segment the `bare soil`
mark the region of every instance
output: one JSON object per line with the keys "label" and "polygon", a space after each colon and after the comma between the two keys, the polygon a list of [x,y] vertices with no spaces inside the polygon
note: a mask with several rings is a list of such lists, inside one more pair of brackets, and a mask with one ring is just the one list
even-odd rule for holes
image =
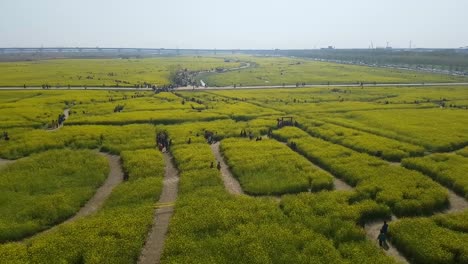
{"label": "bare soil", "polygon": [[153,225],[148,235],[143,249],[139,258],[138,263],[143,264],[149,264],[160,263],[160,259],[163,251],[165,238],[167,233],[170,221],[174,211],[174,206],[172,203],[177,199],[179,177],[178,172],[174,165],[172,156],[169,152],[164,153],[165,165],[165,172],[162,192],[158,202],[161,205],[155,211],[154,216]]}
{"label": "bare soil", "polygon": [[334,184],[335,190],[344,190],[346,191],[353,190],[353,187],[352,187],[345,182],[335,177],[334,178]]}
{"label": "bare soil", "polygon": [[453,213],[462,211],[468,208],[468,202],[466,199],[459,195],[449,189],[447,189],[448,191],[449,202],[450,204],[448,209],[443,212],[444,213]]}

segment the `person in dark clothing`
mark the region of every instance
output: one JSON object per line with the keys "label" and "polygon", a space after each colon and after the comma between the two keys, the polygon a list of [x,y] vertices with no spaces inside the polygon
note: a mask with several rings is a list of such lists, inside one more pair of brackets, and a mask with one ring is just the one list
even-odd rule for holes
{"label": "person in dark clothing", "polygon": [[221,165],[219,161],[218,161],[217,165],[217,169],[220,170],[221,169]]}
{"label": "person in dark clothing", "polygon": [[212,162],[211,161],[210,168],[214,168],[214,163]]}
{"label": "person in dark clothing", "polygon": [[381,247],[385,247],[386,243],[386,235],[385,233],[381,231],[377,238],[379,241],[379,246]]}
{"label": "person in dark clothing", "polygon": [[385,234],[387,234],[388,230],[388,225],[386,221],[384,221],[384,223],[380,231]]}

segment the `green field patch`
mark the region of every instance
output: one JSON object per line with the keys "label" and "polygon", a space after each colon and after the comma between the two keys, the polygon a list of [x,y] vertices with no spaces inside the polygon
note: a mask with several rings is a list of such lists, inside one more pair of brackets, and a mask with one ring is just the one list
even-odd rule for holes
{"label": "green field patch", "polygon": [[210,74],[199,76],[202,79],[210,86],[231,86],[237,83],[237,86],[256,85],[275,85],[303,83],[312,84],[325,84],[356,83],[360,82],[369,83],[395,83],[450,82],[457,82],[466,80],[466,78],[462,77],[439,74],[424,73],[404,70],[340,64],[299,59],[279,57],[248,57],[249,60],[255,63],[256,67],[235,71],[218,74]]}
{"label": "green field patch", "polygon": [[412,169],[420,171],[432,177],[436,181],[444,185],[468,199],[468,178],[466,174],[468,170],[468,157],[464,157],[460,155],[450,154],[441,154],[437,153],[428,156],[416,158],[407,158],[402,161],[402,166]]}
{"label": "green field patch", "polygon": [[[318,138],[307,136],[298,137],[299,132],[293,132],[299,128],[287,127],[279,130],[283,138],[291,131],[293,137],[289,140],[289,144],[294,141],[296,150],[306,157],[335,175],[341,178],[351,185],[356,187],[357,192],[364,196],[385,204],[389,206],[396,215],[412,215],[429,214],[436,210],[446,207],[448,203],[447,192],[439,185],[423,175],[417,172],[406,169],[401,167],[393,166],[382,160],[364,153],[360,153],[342,146],[331,143]],[[275,136],[278,132],[274,131]]]}
{"label": "green field patch", "polygon": [[40,86],[46,84],[54,87],[56,86],[67,87],[68,85],[75,86],[128,86],[132,87],[146,83],[157,85],[167,85],[171,83],[171,77],[176,71],[187,69],[193,71],[211,70],[218,67],[225,68],[239,67],[240,63],[232,62],[224,62],[223,58],[197,57],[184,57],[179,56],[175,57],[146,58],[140,59],[56,59],[25,62],[0,62],[0,86]]}
{"label": "green field patch", "polygon": [[17,240],[48,228],[68,218],[77,212],[84,203],[93,195],[95,191],[103,182],[109,171],[107,159],[89,150],[74,151],[70,150],[50,150],[18,161],[0,170],[0,226],[0,241]]}
{"label": "green field patch", "polygon": [[[218,171],[214,168],[209,168],[209,163],[215,159],[208,144],[177,144],[172,148],[174,157],[181,176],[179,193],[175,213],[172,217],[161,263],[204,263],[208,262],[219,263],[356,263],[359,259],[359,263],[395,263],[365,239],[363,231],[356,227],[353,221],[362,217],[358,211],[388,214],[384,207],[373,204],[351,207],[356,210],[349,222],[335,221],[340,224],[346,222],[348,226],[354,226],[353,232],[357,233],[354,240],[341,243],[312,229],[306,224],[293,220],[283,212],[273,200],[266,198],[255,198],[244,196],[232,196],[225,191]],[[329,202],[330,208],[346,208],[347,201]],[[292,202],[294,195],[286,204],[289,212],[296,210]],[[298,209],[308,210],[306,206]],[[368,210],[359,210],[366,206]],[[343,206],[337,204],[343,202]]]}
{"label": "green field patch", "polygon": [[[123,157],[123,162],[130,176],[128,181],[116,187],[102,209],[97,213],[60,226],[48,233],[42,234],[29,239],[24,243],[6,243],[0,245],[0,256],[11,263],[133,263],[137,261],[152,223],[154,214],[154,204],[161,194],[164,165],[162,153],[151,150],[126,151]],[[139,171],[139,161],[151,162],[153,170]]]}
{"label": "green field patch", "polygon": [[247,193],[255,195],[276,195],[288,193],[293,193],[304,192],[308,190],[315,191],[333,188],[333,180],[332,176],[311,164],[308,160],[289,149],[288,147],[276,141],[267,139],[259,141],[255,141],[246,139],[234,139],[226,139],[221,142],[221,150],[225,157],[226,161],[235,177],[238,178],[243,189]]}
{"label": "green field patch", "polygon": [[267,134],[269,129],[275,127],[276,121],[274,117],[263,117],[247,121],[239,121],[237,122],[231,119],[225,119],[207,122],[188,122],[175,125],[166,125],[168,126],[158,125],[157,130],[163,131],[165,130],[169,132],[170,136],[174,143],[188,143],[189,141],[192,143],[198,143],[207,142],[207,138],[205,138],[205,132],[209,132],[213,133],[212,140],[217,141],[229,137],[240,137],[241,132],[251,133],[255,137]]}
{"label": "green field patch", "polygon": [[302,120],[300,123],[305,130],[312,135],[334,143],[342,145],[360,152],[364,152],[391,161],[399,161],[403,158],[423,154],[425,150],[423,147],[376,135],[369,133],[324,122],[311,120],[309,121]]}
{"label": "green field patch", "polygon": [[113,154],[118,154],[124,150],[133,150],[141,148],[150,148],[155,147],[155,128],[151,125],[103,126],[84,125],[80,126],[67,126],[55,131],[46,131],[41,129],[17,131],[17,133],[10,133],[10,141],[0,140],[0,156],[9,159],[14,159],[30,155],[30,154],[52,149],[58,149],[66,147],[76,149],[94,149],[98,148],[105,152],[109,152]]}
{"label": "green field patch", "polygon": [[366,111],[358,111],[330,116],[320,118],[325,121],[352,128],[399,140],[417,145],[421,145],[430,150],[439,151],[450,151],[468,145],[468,112],[464,110],[446,109],[437,108],[439,109],[405,109]]}
{"label": "green field patch", "polygon": [[455,264],[468,263],[468,224],[468,210],[460,213],[444,215],[440,215],[429,218],[403,219],[390,225],[390,234],[393,242],[399,250],[403,252],[411,259],[413,263],[421,264],[426,263]]}

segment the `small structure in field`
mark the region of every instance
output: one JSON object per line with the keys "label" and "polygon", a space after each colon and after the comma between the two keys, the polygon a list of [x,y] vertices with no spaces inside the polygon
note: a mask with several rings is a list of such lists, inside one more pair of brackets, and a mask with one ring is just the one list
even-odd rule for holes
{"label": "small structure in field", "polygon": [[280,128],[286,126],[294,126],[295,122],[294,123],[293,117],[287,116],[286,116],[277,119],[277,127]]}

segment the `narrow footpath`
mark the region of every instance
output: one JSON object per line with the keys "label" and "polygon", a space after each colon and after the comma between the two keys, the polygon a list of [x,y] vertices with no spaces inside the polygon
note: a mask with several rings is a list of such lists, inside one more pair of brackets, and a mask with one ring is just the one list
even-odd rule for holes
{"label": "narrow footpath", "polygon": [[216,142],[215,144],[211,144],[211,149],[217,161],[220,163],[221,167],[220,172],[221,170],[222,177],[225,187],[228,191],[228,192],[232,194],[239,195],[244,194],[240,184],[237,180],[232,174],[228,166],[225,162],[223,157],[220,151],[220,142]]}
{"label": "narrow footpath", "polygon": [[92,198],[72,217],[65,221],[65,223],[74,221],[81,217],[87,216],[96,212],[102,207],[107,199],[110,195],[113,189],[123,181],[124,175],[120,163],[120,156],[112,155],[104,153],[98,153],[108,158],[110,170],[109,174],[106,180],[102,186],[98,188],[96,192]]}
{"label": "narrow footpath", "polygon": [[171,154],[167,152],[163,154],[165,161],[165,172],[163,184],[163,189],[155,210],[154,216],[153,225],[149,233],[143,249],[139,258],[138,263],[143,264],[151,264],[160,263],[160,259],[163,251],[165,238],[169,227],[170,220],[174,212],[174,203],[176,200],[178,192],[178,187],[179,177],[178,172],[174,165],[173,158]]}
{"label": "narrow footpath", "polygon": [[[380,221],[373,221],[375,222],[370,222],[366,223],[364,228],[366,232],[368,239],[378,247],[379,247],[377,238],[380,233],[380,230],[384,222]],[[386,255],[392,257],[399,262],[409,264],[410,262],[391,244],[387,239],[386,244],[389,246],[384,251]],[[392,221],[397,221],[398,219],[394,216],[392,214]]]}

